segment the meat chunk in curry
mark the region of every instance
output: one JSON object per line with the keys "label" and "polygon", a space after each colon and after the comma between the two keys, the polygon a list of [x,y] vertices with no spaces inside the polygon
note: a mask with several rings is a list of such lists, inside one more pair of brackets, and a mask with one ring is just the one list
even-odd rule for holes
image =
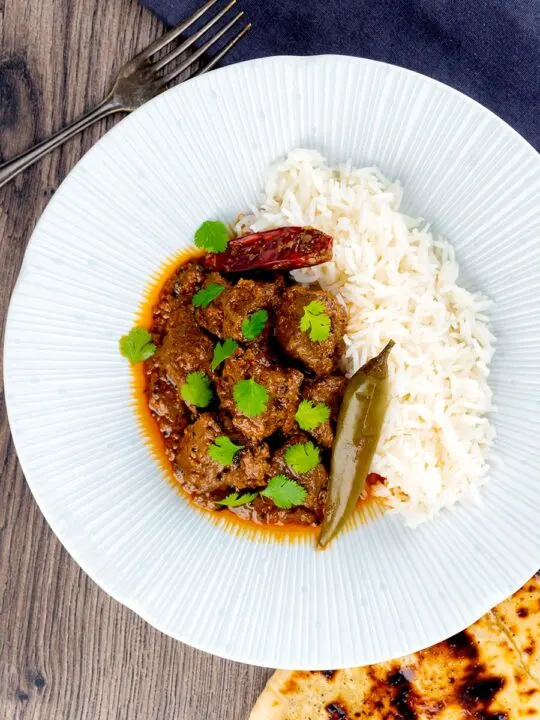
{"label": "meat chunk in curry", "polygon": [[166,441],[167,454],[170,460],[174,459],[175,453],[183,432],[189,421],[189,415],[187,407],[181,398],[176,388],[167,377],[158,363],[154,358],[147,362],[147,386],[148,404],[163,437]]}
{"label": "meat chunk in curry", "polygon": [[334,440],[334,430],[347,382],[346,376],[335,374],[316,380],[307,380],[302,387],[302,396],[306,399],[311,401],[315,405],[322,403],[326,405],[330,411],[330,416],[328,420],[322,423],[315,428],[309,431],[310,434],[318,444],[325,448],[331,448]]}
{"label": "meat chunk in curry", "polygon": [[[333,295],[328,292],[318,289],[305,288],[299,285],[292,285],[283,294],[276,312],[276,338],[286,353],[299,361],[309,370],[319,376],[327,375],[337,368],[340,354],[342,350],[342,342],[347,322],[347,314],[345,309]],[[330,326],[327,338],[321,341],[311,339],[310,332],[301,329],[301,322],[307,307],[313,303],[317,303],[329,318]]]}
{"label": "meat chunk in curry", "polygon": [[212,272],[207,275],[201,286],[203,290],[217,285],[223,288],[223,292],[207,305],[198,307],[196,311],[196,319],[200,326],[215,336],[221,337],[223,333],[223,325],[226,305],[223,301],[223,296],[232,286],[223,276],[216,272]]}
{"label": "meat chunk in curry", "polygon": [[205,277],[203,270],[199,264],[190,262],[183,265],[166,281],[162,290],[160,300],[153,312],[153,325],[152,329],[155,334],[162,335],[167,330],[176,310],[181,307],[190,306],[193,295],[200,289]]}
{"label": "meat chunk in curry", "polygon": [[[284,287],[284,279],[279,275],[273,282],[265,282],[248,279],[240,279],[234,287],[227,283],[226,288],[208,307],[199,309],[197,313],[200,324],[207,330],[222,339],[229,338],[239,342],[246,342],[242,327],[244,320],[259,310],[269,310],[276,306],[281,292]],[[226,283],[218,273],[210,273],[207,282]],[[270,327],[268,323],[263,334],[266,338]]]}
{"label": "meat chunk in curry", "polygon": [[197,371],[210,375],[210,367],[213,356],[214,344],[210,338],[204,333],[195,321],[195,315],[191,307],[183,308],[176,309],[170,320],[169,328],[155,356],[157,361],[170,381],[179,389],[185,381],[188,374]]}
{"label": "meat chunk in curry", "polygon": [[298,472],[287,462],[286,455],[288,449],[296,445],[302,445],[310,441],[310,438],[303,434],[297,434],[289,438],[273,455],[271,465],[271,476],[284,475],[293,479],[301,485],[307,492],[303,506],[315,513],[317,517],[322,516],[326,494],[326,487],[328,479],[328,474],[321,460],[314,468],[305,473]]}
{"label": "meat chunk in curry", "polygon": [[[255,346],[236,353],[225,362],[221,376],[217,381],[217,391],[222,408],[230,414],[232,427],[249,441],[258,441],[270,436],[279,430],[284,433],[290,433],[295,427],[294,417],[300,398],[300,389],[303,379],[302,373],[295,369],[281,366],[263,349]],[[254,417],[249,417],[240,411],[234,397],[234,387],[239,380],[250,380],[264,387],[268,394],[268,401],[264,412]]]}
{"label": "meat chunk in curry", "polygon": [[216,500],[230,490],[243,490],[247,488],[265,487],[269,468],[269,448],[265,443],[255,444],[238,449],[230,465],[224,465],[212,458],[209,449],[224,433],[213,413],[202,413],[195,422],[187,427],[178,445],[175,460],[176,471],[184,485],[194,494],[201,495],[207,500]]}
{"label": "meat chunk in curry", "polygon": [[189,491],[197,495],[208,495],[216,491],[227,491],[228,483],[223,476],[222,467],[212,459],[208,452],[209,448],[222,431],[211,413],[202,413],[196,421],[187,427],[179,444],[175,459],[176,471],[181,481]]}

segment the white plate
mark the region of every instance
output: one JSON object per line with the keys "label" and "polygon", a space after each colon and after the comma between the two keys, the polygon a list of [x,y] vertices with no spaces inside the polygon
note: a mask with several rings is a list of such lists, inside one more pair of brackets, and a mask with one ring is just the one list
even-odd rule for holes
{"label": "white plate", "polygon": [[[532,148],[503,122],[471,100],[441,84],[402,69],[365,60],[333,56],[310,58],[272,58],[229,67],[172,89],[123,121],[87,154],[56,193],[34,232],[11,304],[6,334],[5,375],[9,416],[15,443],[27,480],[47,520],[72,556],[106,591],[166,633],[209,652],[240,661],[282,668],[334,668],[376,662],[427,646],[457,632],[518,588],[540,565],[538,521],[540,505],[540,255],[539,232],[540,160]],[[310,543],[282,544],[229,535],[193,509],[165,481],[141,438],[133,411],[128,365],[118,352],[118,338],[131,326],[149,278],[162,261],[188,242],[202,220],[213,217],[230,218],[256,202],[268,164],[297,146],[317,147],[333,162],[350,158],[356,165],[376,164],[406,186],[405,211],[431,219],[434,229],[454,242],[468,288],[485,292],[494,300],[493,317],[498,343],[491,380],[495,394],[498,462],[483,493],[483,507],[461,506],[412,532],[397,518],[388,516],[341,537],[326,553],[315,553]]]}

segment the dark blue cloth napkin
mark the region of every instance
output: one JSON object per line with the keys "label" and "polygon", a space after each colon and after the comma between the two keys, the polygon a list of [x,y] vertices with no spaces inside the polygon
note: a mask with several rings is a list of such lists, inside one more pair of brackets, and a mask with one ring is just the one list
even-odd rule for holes
{"label": "dark blue cloth napkin", "polygon": [[[227,64],[253,58],[273,55],[344,54],[375,59],[402,66],[433,77],[471,96],[503,118],[534,146],[540,150],[540,0],[277,0],[273,2],[262,0],[239,0],[238,5],[253,24],[252,29],[225,60]],[[169,24],[176,24],[203,4],[203,0],[141,0],[144,4]]]}

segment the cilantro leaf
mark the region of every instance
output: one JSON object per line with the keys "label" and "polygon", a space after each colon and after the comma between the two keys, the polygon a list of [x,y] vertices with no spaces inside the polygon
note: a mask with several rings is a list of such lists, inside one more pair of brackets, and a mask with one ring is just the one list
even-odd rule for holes
{"label": "cilantro leaf", "polygon": [[144,327],[133,327],[128,334],[121,337],[119,342],[120,352],[125,357],[133,364],[144,361],[152,356],[156,351],[156,347],[152,340],[152,335]]}
{"label": "cilantro leaf", "polygon": [[209,446],[208,454],[214,461],[223,466],[231,465],[237,452],[245,446],[235,444],[226,436],[217,436],[213,444]]}
{"label": "cilantro leaf", "polygon": [[241,494],[237,492],[232,492],[222,500],[216,504],[222,505],[228,507],[237,507],[248,503],[253,501],[258,496],[258,492],[248,492]]}
{"label": "cilantro leaf", "polygon": [[252,379],[240,380],[235,383],[233,390],[233,397],[240,412],[249,417],[254,417],[260,415],[266,411],[269,395],[267,390],[261,385]]}
{"label": "cilantro leaf", "polygon": [[310,441],[303,443],[298,443],[288,447],[285,453],[285,459],[288,465],[296,472],[302,474],[306,473],[315,468],[320,462],[320,450]]}
{"label": "cilantro leaf", "polygon": [[181,385],[180,393],[185,402],[201,408],[207,407],[211,401],[212,397],[212,391],[210,387],[210,380],[204,372],[196,371],[188,374],[186,378],[186,382]]}
{"label": "cilantro leaf", "polygon": [[294,506],[302,505],[306,498],[307,492],[305,488],[295,481],[283,475],[277,475],[270,479],[267,486],[260,494],[271,499],[277,507],[284,509],[289,509]]}
{"label": "cilantro leaf", "polygon": [[215,346],[214,351],[213,359],[211,363],[211,369],[215,370],[220,364],[222,362],[232,355],[238,346],[237,342],[231,339],[226,339],[223,343],[217,342]]}
{"label": "cilantro leaf", "polygon": [[265,326],[268,319],[268,313],[266,309],[261,309],[245,317],[242,321],[242,326],[241,326],[243,337],[249,341],[253,340],[261,334]]}
{"label": "cilantro leaf", "polygon": [[300,329],[304,332],[309,332],[309,338],[315,342],[323,342],[328,338],[331,328],[331,319],[325,311],[325,307],[323,303],[319,301],[313,301],[304,307],[304,313],[300,321]]}
{"label": "cilantro leaf", "polygon": [[227,227],[223,222],[219,221],[207,220],[199,227],[195,233],[194,240],[196,246],[212,253],[223,252],[227,247],[229,240],[229,232]]}
{"label": "cilantro leaf", "polygon": [[330,408],[325,404],[320,402],[315,405],[311,400],[302,400],[299,405],[296,413],[294,417],[301,429],[307,431],[313,430],[330,418]]}
{"label": "cilantro leaf", "polygon": [[192,303],[195,307],[200,307],[205,308],[225,290],[225,286],[215,283],[210,283],[202,288],[197,293],[193,294]]}

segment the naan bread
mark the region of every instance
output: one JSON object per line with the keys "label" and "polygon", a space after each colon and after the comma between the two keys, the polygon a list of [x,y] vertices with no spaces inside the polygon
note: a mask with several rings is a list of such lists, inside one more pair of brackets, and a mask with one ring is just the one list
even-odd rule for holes
{"label": "naan bread", "polygon": [[494,720],[540,719],[540,576],[536,575],[513,596],[488,613],[468,629],[437,645],[409,656],[377,665],[343,670],[318,672],[278,671],[272,676],[250,715],[250,720]]}

